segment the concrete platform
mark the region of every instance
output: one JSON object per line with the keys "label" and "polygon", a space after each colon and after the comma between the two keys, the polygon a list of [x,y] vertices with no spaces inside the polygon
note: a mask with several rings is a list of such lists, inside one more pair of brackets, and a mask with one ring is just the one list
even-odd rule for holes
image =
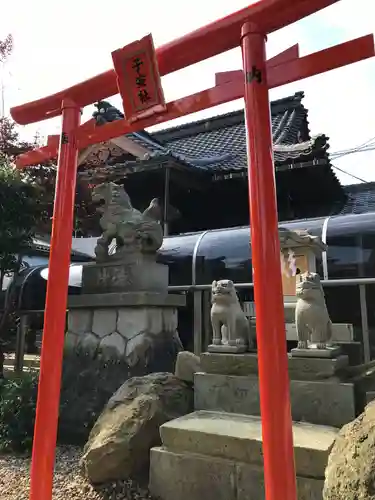
{"label": "concrete platform", "polygon": [[[202,411],[196,412],[164,424],[161,428],[163,447],[151,449],[150,478],[150,490],[152,495],[163,500],[212,500],[264,500],[264,486],[262,456],[261,422],[259,418],[244,415]],[[322,500],[323,479],[329,452],[338,431],[333,428],[294,422],[293,429],[298,495],[298,500]]]}
{"label": "concrete platform", "polygon": [[[163,500],[265,500],[263,472],[262,468],[256,466],[208,456],[186,453],[173,452],[159,447],[151,449],[150,460],[150,477],[149,488],[153,497]],[[324,483],[323,479],[297,477],[298,500],[322,500],[322,494]]]}
{"label": "concrete platform", "polygon": [[[207,352],[201,354],[201,368],[203,372],[214,374],[234,375],[245,376],[249,375],[258,376],[258,369],[257,354],[247,352],[242,354],[218,353]],[[315,358],[293,357],[288,354],[288,361],[289,375],[291,379],[304,380],[324,379],[335,376],[336,372],[349,364],[348,356],[344,355],[332,359],[322,358]]]}
{"label": "concrete platform", "polygon": [[207,348],[208,352],[213,353],[228,353],[233,354],[244,353],[248,350],[246,345],[236,345],[232,346],[228,345],[221,345],[209,344]]}
{"label": "concrete platform", "polygon": [[310,348],[303,349],[298,347],[291,350],[292,357],[313,358],[319,358],[317,359],[325,358],[332,359],[336,358],[342,354],[340,346],[328,346],[324,349]]}
{"label": "concrete platform", "polygon": [[[163,424],[160,429],[161,439],[164,447],[170,451],[191,453],[226,459],[251,464],[263,466],[261,418],[253,416],[220,412],[197,411],[190,414]],[[337,435],[337,429],[326,426],[319,426],[296,421],[293,425],[293,433],[295,452],[296,471],[297,475],[319,478],[324,478],[324,474],[329,452]]]}
{"label": "concrete platform", "polygon": [[[291,380],[290,385],[292,417],[295,422],[308,422],[319,425],[327,425],[335,427],[340,427],[356,418],[355,406],[354,383],[342,383],[329,379],[320,381],[311,381]],[[254,376],[237,376],[203,373],[196,373],[194,377],[195,397],[195,410],[219,411],[259,416],[260,408],[258,378]]]}

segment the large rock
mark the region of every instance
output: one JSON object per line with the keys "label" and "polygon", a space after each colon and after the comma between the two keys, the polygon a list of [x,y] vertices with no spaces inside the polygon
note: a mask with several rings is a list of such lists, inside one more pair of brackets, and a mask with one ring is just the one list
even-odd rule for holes
{"label": "large rock", "polygon": [[362,414],[352,422],[344,426],[340,431],[330,454],[326,471],[326,476],[324,488],[324,500],[375,500],[375,403],[370,403]]}
{"label": "large rock", "polygon": [[91,431],[82,459],[83,471],[92,483],[98,483],[131,477],[147,469],[149,462],[149,452],[151,448],[161,443],[159,429],[162,424],[168,421],[191,412],[193,408],[193,389],[170,373],[155,373],[142,377],[135,377],[125,382],[111,398]]}

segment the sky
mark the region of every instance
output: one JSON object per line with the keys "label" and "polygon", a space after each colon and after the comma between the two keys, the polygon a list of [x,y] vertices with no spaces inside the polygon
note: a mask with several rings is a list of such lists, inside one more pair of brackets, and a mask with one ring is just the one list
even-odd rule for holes
{"label": "sky", "polygon": [[[13,0],[2,5],[0,39],[12,32],[15,42],[14,51],[3,72],[6,109],[53,93],[112,68],[111,52],[151,32],[156,47],[246,6],[252,2],[241,0],[211,0],[186,2],[167,0],[144,0],[138,3],[121,0],[63,0],[36,0],[32,2]],[[329,137],[330,152],[335,153],[358,147],[367,141],[375,144],[375,58],[271,90],[270,95],[271,100],[293,95],[296,91],[305,91],[303,103],[309,111],[309,123],[312,136],[322,132]],[[269,36],[266,50],[270,57],[299,42],[302,56],[354,38],[375,32],[374,0],[342,0],[336,4]],[[238,48],[162,78],[163,90],[168,101],[214,86],[215,72],[241,69],[241,52]],[[351,175],[335,170],[337,176],[344,185],[359,182],[354,176],[367,181],[375,181],[375,150],[353,154],[347,154],[333,161],[335,166]],[[159,125],[159,129],[243,108],[243,100],[239,100]],[[37,130],[42,136],[59,133],[61,119],[54,119],[19,128],[22,138],[31,138]],[[82,121],[89,119],[93,110],[93,106],[85,108]],[[121,97],[115,96],[109,100],[117,107],[121,107]]]}

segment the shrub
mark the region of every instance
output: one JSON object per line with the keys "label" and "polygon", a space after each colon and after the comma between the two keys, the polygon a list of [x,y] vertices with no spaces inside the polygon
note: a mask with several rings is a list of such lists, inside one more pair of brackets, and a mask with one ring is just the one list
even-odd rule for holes
{"label": "shrub", "polygon": [[32,446],[37,397],[38,381],[38,375],[29,373],[23,373],[21,377],[4,379],[0,379],[0,451],[5,452],[9,452],[13,451],[20,452],[29,451]]}
{"label": "shrub", "polygon": [[[105,363],[83,355],[79,356],[71,355],[64,359],[60,402],[58,438],[58,443],[80,445],[85,443],[94,424],[108,400],[123,382],[128,378],[127,367],[117,363]],[[21,376],[5,379],[0,379],[0,452],[29,452],[32,447],[38,388],[38,374],[24,372]]]}
{"label": "shrub", "polygon": [[98,357],[94,359],[78,349],[77,352],[66,352],[64,358],[61,389],[58,440],[61,444],[82,445],[87,441],[90,431],[113,393],[129,378],[129,368],[125,362],[106,362]]}

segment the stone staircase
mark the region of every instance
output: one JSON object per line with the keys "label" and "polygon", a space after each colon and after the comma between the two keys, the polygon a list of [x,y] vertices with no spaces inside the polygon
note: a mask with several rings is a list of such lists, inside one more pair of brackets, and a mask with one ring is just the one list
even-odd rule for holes
{"label": "stone staircase", "polygon": [[[152,448],[150,467],[150,492],[162,500],[202,500],[264,500],[261,427],[257,365],[257,355],[253,353],[236,354],[202,353],[201,358],[201,372],[195,374],[194,380],[195,398],[195,412],[161,426],[162,447]],[[342,383],[336,374],[350,363],[348,355],[343,354],[336,358],[304,358],[288,355],[296,471],[297,478],[298,500],[322,500],[322,491],[327,458],[339,428],[355,418],[358,413],[357,393],[355,383]]]}
{"label": "stone staircase", "polygon": [[[221,412],[199,411],[164,424],[161,428],[162,447],[151,449],[150,487],[152,494],[163,500],[193,500],[203,498],[207,500],[256,500],[264,498],[262,455],[261,421],[259,417]],[[337,430],[331,427],[317,426],[304,423],[294,423],[293,430],[298,493],[301,500],[321,500],[325,467],[330,449],[335,438]]]}

